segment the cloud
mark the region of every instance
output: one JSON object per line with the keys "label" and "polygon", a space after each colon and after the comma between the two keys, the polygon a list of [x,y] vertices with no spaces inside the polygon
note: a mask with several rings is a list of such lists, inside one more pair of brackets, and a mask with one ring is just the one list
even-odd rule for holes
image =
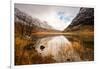
{"label": "cloud", "polygon": [[27,4],[15,4],[15,7],[28,14],[32,16],[33,17],[39,18],[41,21],[47,21],[47,23],[53,27],[58,30],[63,30],[71,23],[72,19],[76,16],[79,11],[80,8],[78,7],[74,7],[60,6],[45,5],[41,5]]}

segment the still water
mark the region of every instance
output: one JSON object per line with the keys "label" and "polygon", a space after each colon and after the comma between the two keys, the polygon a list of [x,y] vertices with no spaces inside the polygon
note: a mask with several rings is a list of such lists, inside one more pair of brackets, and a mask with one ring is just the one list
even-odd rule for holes
{"label": "still water", "polygon": [[[23,56],[22,56],[18,59],[21,59],[19,63],[22,64],[37,64],[52,63],[70,62],[88,61],[93,61],[94,59],[94,41],[93,37],[89,36],[68,36],[62,35],[59,35],[55,36],[47,36],[39,38],[40,37],[36,38],[38,37],[32,37],[33,39],[33,44],[28,45],[23,48],[24,49],[20,51],[23,51]],[[17,58],[16,60],[18,60]]]}

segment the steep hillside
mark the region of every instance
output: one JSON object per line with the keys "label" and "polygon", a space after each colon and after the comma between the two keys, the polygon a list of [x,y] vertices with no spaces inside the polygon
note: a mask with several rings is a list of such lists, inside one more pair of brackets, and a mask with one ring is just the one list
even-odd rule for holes
{"label": "steep hillside", "polygon": [[58,31],[54,29],[49,25],[48,25],[46,21],[41,22],[43,21],[41,21],[37,18],[33,18],[27,14],[23,12],[16,8],[15,9],[15,33],[19,34],[17,33],[24,35],[30,35],[32,33],[37,32],[41,32],[46,31],[44,32],[50,31],[48,32],[53,31]]}
{"label": "steep hillside", "polygon": [[76,17],[72,20],[71,24],[64,30],[64,32],[68,32],[81,31],[93,31],[94,29],[94,9],[92,8],[80,8],[80,10]]}

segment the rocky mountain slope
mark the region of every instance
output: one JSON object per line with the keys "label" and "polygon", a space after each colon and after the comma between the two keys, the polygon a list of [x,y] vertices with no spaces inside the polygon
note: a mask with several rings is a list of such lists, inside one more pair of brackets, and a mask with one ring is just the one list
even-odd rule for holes
{"label": "rocky mountain slope", "polygon": [[14,22],[15,20],[15,33],[19,33],[23,35],[29,35],[33,32],[41,32],[46,31],[44,32],[49,31],[49,32],[52,31],[58,31],[54,29],[49,25],[48,25],[46,21],[41,22],[43,21],[41,21],[37,18],[33,18],[27,14],[21,11],[17,8],[15,8],[15,14],[14,12],[15,18]]}
{"label": "rocky mountain slope", "polygon": [[80,8],[80,10],[76,17],[73,19],[71,23],[64,31],[65,32],[79,31],[93,31],[94,29],[94,9],[92,8]]}

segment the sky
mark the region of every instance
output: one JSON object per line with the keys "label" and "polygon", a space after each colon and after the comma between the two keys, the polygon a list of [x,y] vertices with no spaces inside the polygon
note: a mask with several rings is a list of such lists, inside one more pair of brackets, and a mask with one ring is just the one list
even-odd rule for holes
{"label": "sky", "polygon": [[34,18],[36,17],[37,18],[41,20],[42,21],[46,21],[48,24],[49,25],[53,27],[54,29],[62,31],[67,27],[68,27],[68,26],[76,15],[77,15],[80,9],[80,7],[76,7],[62,6],[47,5],[41,5],[27,4],[15,4],[15,8],[17,8],[22,11],[28,14]]}

